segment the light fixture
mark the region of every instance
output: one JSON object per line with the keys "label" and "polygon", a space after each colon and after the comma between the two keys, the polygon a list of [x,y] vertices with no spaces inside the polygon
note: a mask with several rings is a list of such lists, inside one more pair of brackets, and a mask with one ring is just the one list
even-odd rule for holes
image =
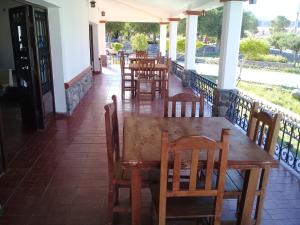
{"label": "light fixture", "polygon": [[92,0],[93,1],[90,1],[91,8],[95,8],[96,4],[96,1]]}
{"label": "light fixture", "polygon": [[249,4],[256,4],[256,0],[249,0]]}
{"label": "light fixture", "polygon": [[101,16],[105,17],[103,16],[105,16],[105,11],[101,11]]}

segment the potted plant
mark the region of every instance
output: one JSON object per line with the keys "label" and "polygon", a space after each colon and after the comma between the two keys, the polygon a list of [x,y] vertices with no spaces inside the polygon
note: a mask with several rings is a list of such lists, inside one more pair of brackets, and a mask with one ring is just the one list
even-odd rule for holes
{"label": "potted plant", "polygon": [[131,39],[131,43],[133,50],[138,51],[146,51],[148,47],[148,37],[144,34],[138,34],[134,35]]}
{"label": "potted plant", "polygon": [[123,48],[123,44],[119,43],[120,42],[116,42],[112,44],[112,46],[113,50],[117,53]]}

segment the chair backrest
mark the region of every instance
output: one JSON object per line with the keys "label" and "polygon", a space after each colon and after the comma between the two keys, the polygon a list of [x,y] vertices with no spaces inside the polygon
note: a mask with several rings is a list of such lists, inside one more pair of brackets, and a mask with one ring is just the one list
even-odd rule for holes
{"label": "chair backrest", "polygon": [[[186,107],[188,102],[191,106],[191,110],[190,108],[191,113],[191,117],[196,117],[196,115],[200,116],[198,117],[203,117],[204,113],[204,92],[205,91],[201,90],[200,95],[200,97],[190,93],[180,93],[170,97],[169,96],[165,97],[164,102],[164,117],[168,117],[169,113],[169,103],[171,102],[172,107],[171,116],[172,117],[176,117],[176,113],[177,109],[176,105],[179,103],[181,104],[181,117],[185,117],[186,115]],[[197,114],[196,114],[196,109],[197,101],[199,104],[199,110]]]}
{"label": "chair backrest", "polygon": [[113,102],[104,106],[105,112],[105,120],[106,136],[107,152],[108,164],[108,168],[109,178],[111,179],[113,178],[114,164],[116,162],[120,160],[119,138],[118,118],[117,113],[117,100],[115,95],[113,95],[112,98]]}
{"label": "chair backrest", "polygon": [[[193,197],[210,196],[215,197],[215,218],[218,217],[220,219],[224,191],[225,175],[227,166],[227,162],[229,141],[229,129],[222,129],[221,137],[221,141],[216,141],[203,136],[194,136],[184,137],[172,142],[169,141],[169,136],[167,132],[163,132],[162,137],[161,162],[160,173],[160,188],[159,211],[160,222],[164,220],[166,213],[166,199],[172,197]],[[187,185],[186,181],[181,182],[180,174],[182,169],[186,170],[190,170],[189,180]],[[205,172],[205,176],[200,186],[198,173],[201,168]],[[173,169],[173,177],[169,173],[170,169]],[[214,172],[217,172],[216,183],[214,177]]]}
{"label": "chair backrest", "polygon": [[265,150],[271,155],[273,156],[276,145],[280,127],[280,122],[283,116],[279,113],[274,114],[274,116],[270,114],[269,113],[258,109],[259,104],[256,102],[254,102],[251,110],[248,127],[247,134],[248,137]]}
{"label": "chair backrest", "polygon": [[136,51],[136,58],[147,58],[148,56],[147,52],[145,51]]}
{"label": "chair backrest", "polygon": [[155,60],[153,59],[143,59],[138,61],[138,68],[137,75],[139,78],[144,77],[148,78],[152,76],[154,76],[155,70]]}

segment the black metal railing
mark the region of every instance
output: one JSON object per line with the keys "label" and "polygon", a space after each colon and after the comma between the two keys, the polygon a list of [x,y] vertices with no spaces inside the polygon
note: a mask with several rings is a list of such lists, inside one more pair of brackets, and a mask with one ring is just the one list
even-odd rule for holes
{"label": "black metal railing", "polygon": [[173,61],[172,62],[172,74],[174,74],[179,78],[182,80],[183,80],[184,72],[184,67],[181,65]]}
{"label": "black metal railing", "polygon": [[[275,151],[275,157],[280,160],[283,161],[297,172],[300,173],[300,120],[292,117],[286,113],[281,113],[283,114],[283,118],[281,122],[279,135]],[[230,92],[228,100],[228,109],[226,113],[226,117],[232,122],[245,131],[247,131],[250,112],[254,101],[259,101],[239,92]],[[205,97],[207,101],[213,105],[213,92],[217,85],[213,82],[192,71],[190,79],[190,86],[196,93],[200,93],[200,89],[204,89],[206,94]],[[180,65],[173,61],[172,68],[172,72],[181,79],[183,79],[184,70],[183,66]],[[260,109],[273,113],[281,112],[277,108],[268,104],[260,102]]]}
{"label": "black metal railing", "polygon": [[[286,114],[281,112],[283,114],[283,118],[280,125],[280,130],[275,151],[275,155],[278,159],[283,161],[300,174],[300,121]],[[240,93],[235,93],[231,92],[229,99],[230,104],[227,113],[227,118],[234,123],[240,127],[245,131],[247,131],[249,117],[252,105],[255,100],[247,96]],[[265,111],[275,114],[274,113],[280,112],[278,109],[265,103],[260,102],[260,108]]]}
{"label": "black metal railing", "polygon": [[205,78],[201,75],[193,71],[192,73],[191,71],[191,88],[198,94],[200,94],[200,91],[203,90],[205,91],[205,98],[208,102],[212,104],[213,102],[213,96],[214,90],[217,86],[215,83],[206,78]]}

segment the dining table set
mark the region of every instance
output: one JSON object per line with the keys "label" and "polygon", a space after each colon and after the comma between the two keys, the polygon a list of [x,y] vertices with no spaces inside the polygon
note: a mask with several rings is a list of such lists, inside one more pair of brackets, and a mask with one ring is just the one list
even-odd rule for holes
{"label": "dining table set", "polygon": [[161,97],[165,96],[167,92],[169,81],[170,61],[167,57],[163,57],[159,54],[155,56],[149,55],[142,51],[128,57],[129,64],[125,65],[125,55],[121,52],[120,60],[122,79],[122,96],[124,96],[126,91],[131,91],[132,98],[137,97],[138,100],[143,96],[149,96],[149,100],[154,100],[157,92],[159,93]]}
{"label": "dining table set", "polygon": [[[208,222],[202,224],[223,224],[222,217],[222,206],[225,199],[235,199],[237,203],[234,221],[227,224],[248,225],[260,225],[268,178],[271,168],[278,167],[278,161],[273,158],[281,117],[280,113],[273,115],[258,109],[258,103],[254,103],[249,116],[248,129],[247,134],[223,117],[204,117],[204,90],[199,96],[189,93],[180,93],[170,97],[167,93],[163,96],[164,112],[161,117],[154,117],[141,115],[124,117],[122,149],[120,147],[117,102],[116,95],[112,96],[112,103],[105,105],[105,116],[109,179],[108,206],[108,224],[112,224],[114,214],[122,212],[131,213],[131,224],[136,225],[143,224],[141,219],[142,187],[151,189],[154,224],[164,225],[168,219],[196,219],[198,223],[204,220]],[[146,69],[141,72],[142,65],[140,56],[129,58],[130,80],[132,85],[137,89],[137,84],[133,78],[136,72],[138,76],[151,76],[151,68],[162,73],[168,73],[167,64],[158,62],[156,58],[151,59],[153,64],[148,63]],[[127,188],[130,192],[130,207],[123,208],[118,205],[119,193],[119,188]],[[140,94],[138,90],[129,89],[135,95]]]}

